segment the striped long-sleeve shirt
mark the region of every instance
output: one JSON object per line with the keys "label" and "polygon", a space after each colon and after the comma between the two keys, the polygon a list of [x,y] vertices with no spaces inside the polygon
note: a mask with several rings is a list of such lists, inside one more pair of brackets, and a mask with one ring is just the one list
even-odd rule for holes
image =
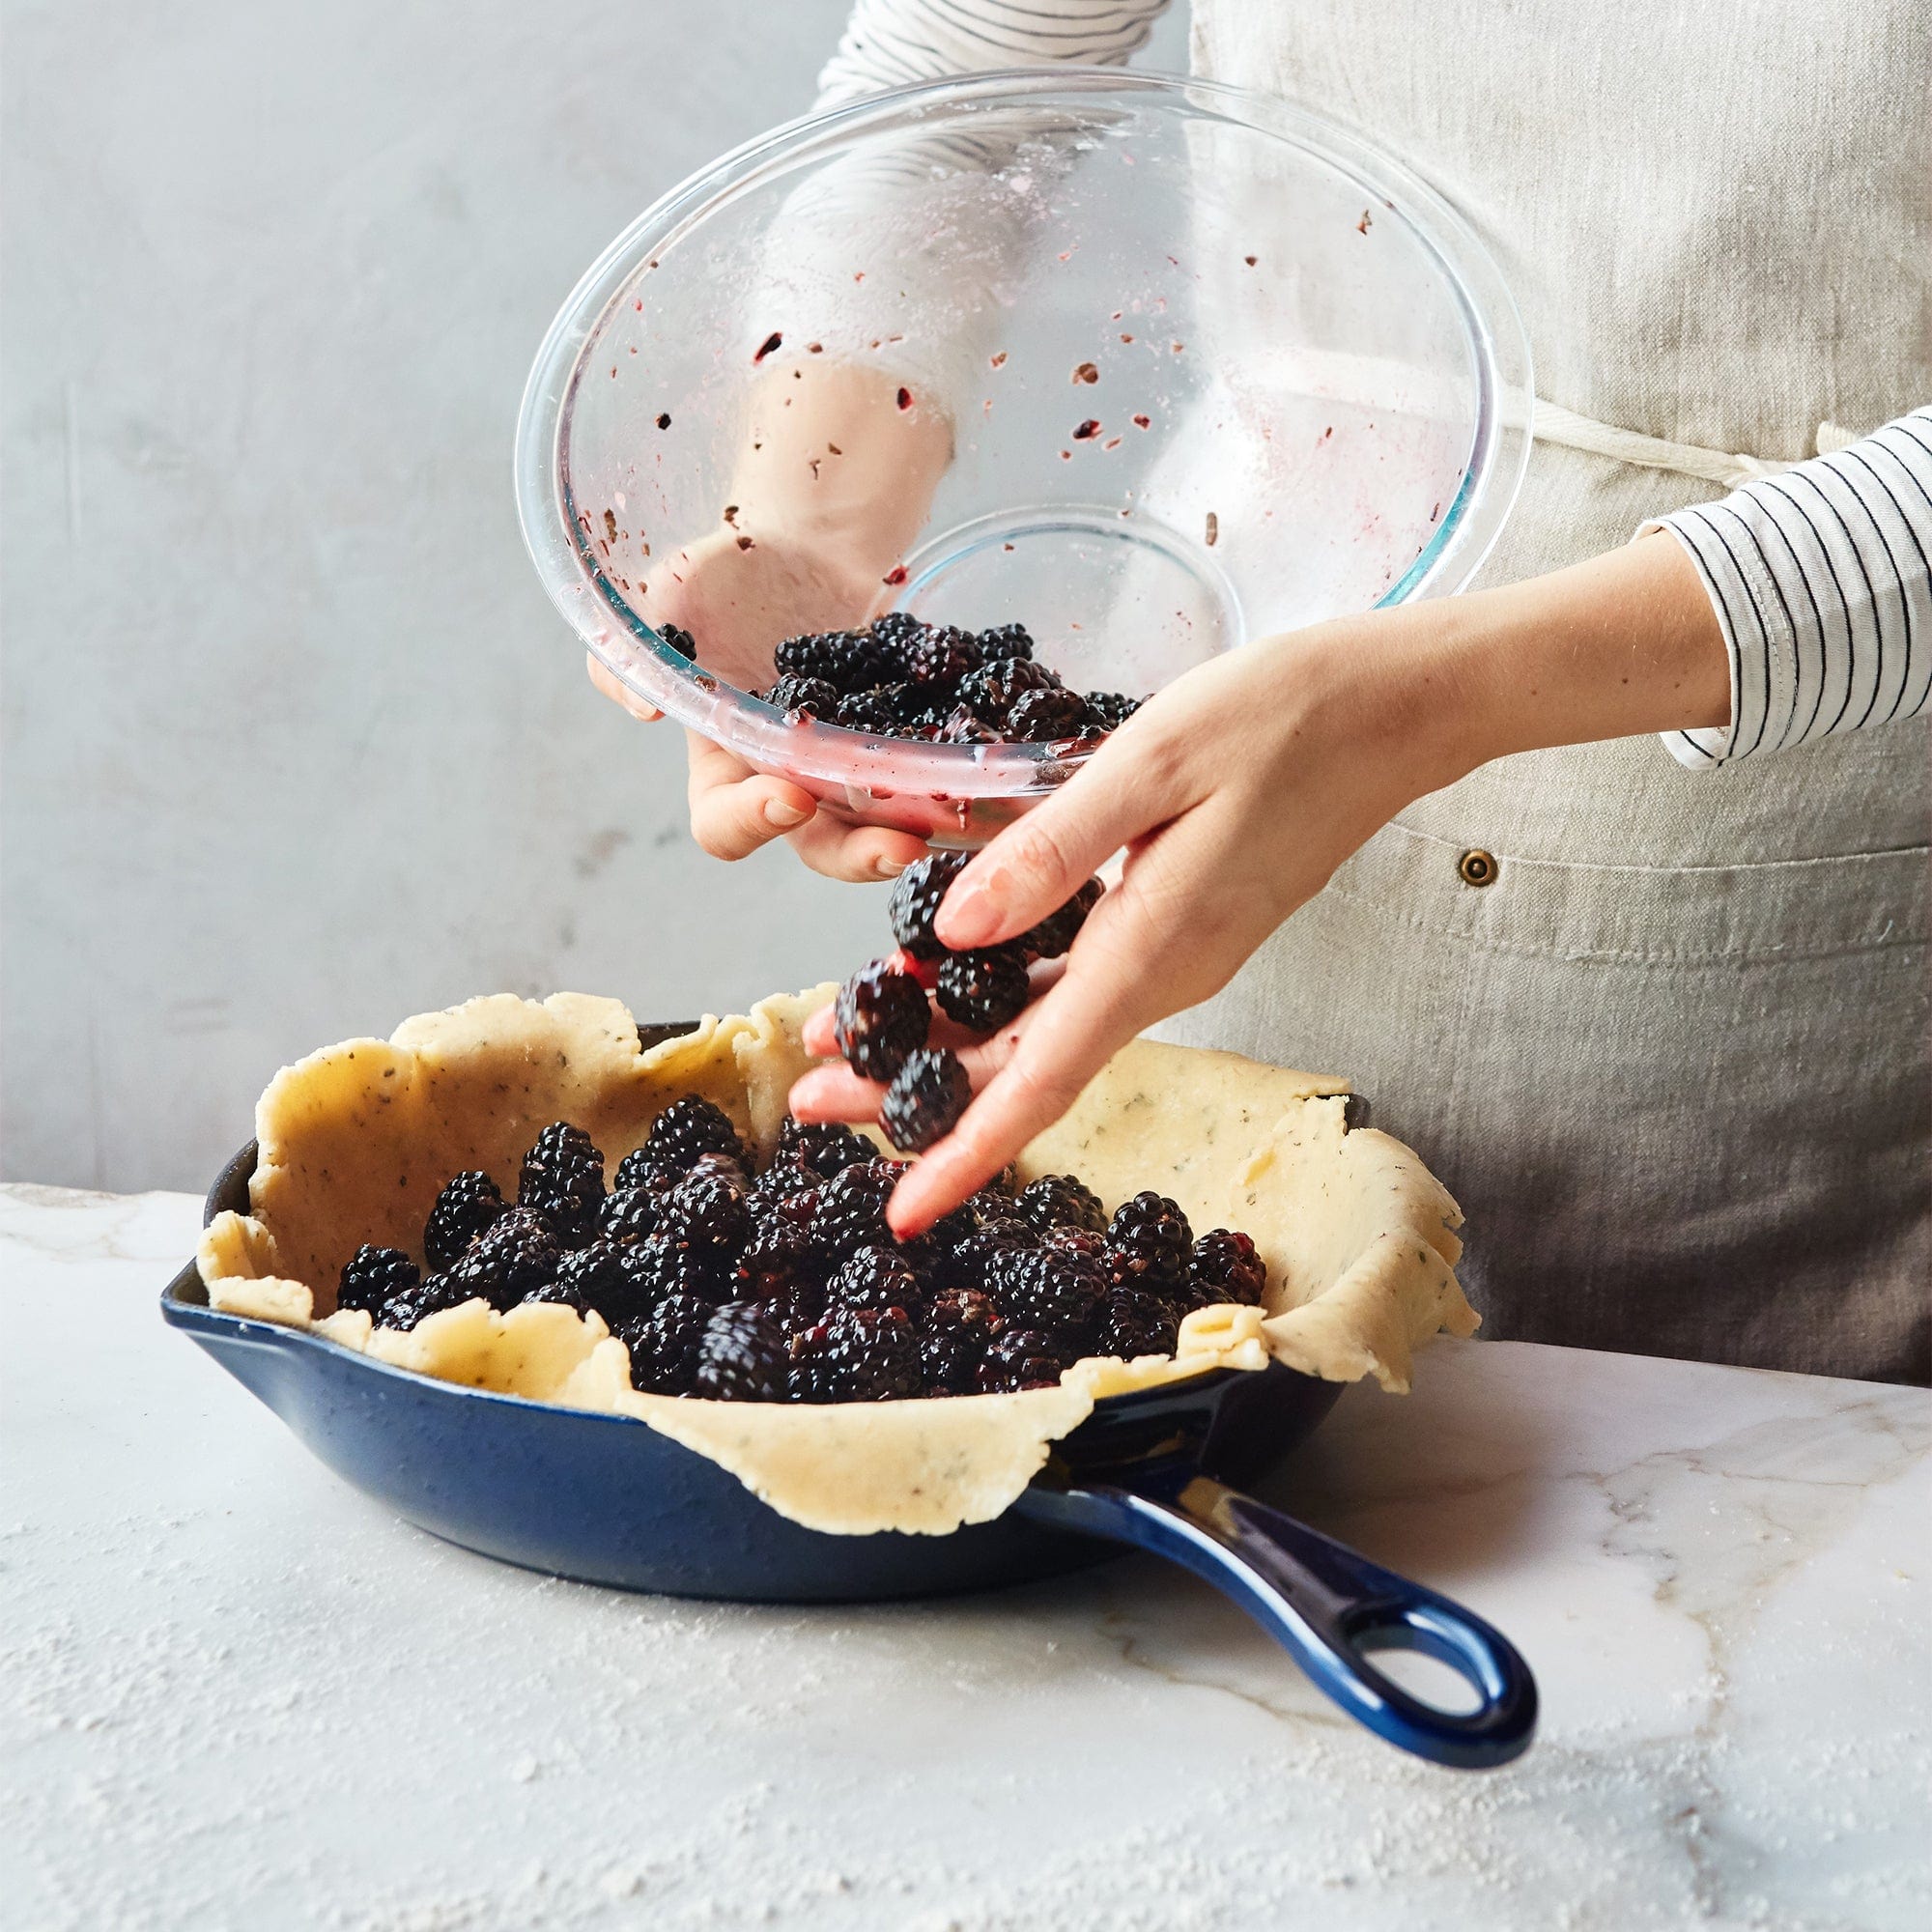
{"label": "striped long-sleeve shirt", "polygon": [[1840,451],[1748,484],[1727,497],[1659,519],[1693,558],[1716,608],[1731,663],[1732,711],[1725,727],[1671,733],[1665,743],[1684,763],[1702,769],[1924,714],[1932,697],[1932,406],[1915,411]]}
{"label": "striped long-sleeve shirt", "polygon": [[[1670,732],[1663,741],[1680,761],[1699,771],[1926,714],[1932,707],[1932,407],[1927,405],[1837,452],[1746,485],[1725,498],[1657,520],[1691,555],[1715,607],[1731,660],[1732,710],[1724,727]],[[1003,67],[1055,63],[1123,65],[1144,43],[1168,0],[856,0],[846,32],[821,77],[822,105],[919,80]]]}

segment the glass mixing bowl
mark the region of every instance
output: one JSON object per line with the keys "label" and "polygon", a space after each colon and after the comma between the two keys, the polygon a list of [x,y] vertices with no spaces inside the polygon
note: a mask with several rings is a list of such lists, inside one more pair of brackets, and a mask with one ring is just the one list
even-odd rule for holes
{"label": "glass mixing bowl", "polygon": [[[894,610],[974,629],[1019,620],[1069,686],[1143,695],[1245,639],[1464,586],[1495,540],[1526,466],[1532,387],[1527,342],[1505,284],[1470,228],[1435,190],[1347,130],[1272,98],[1176,77],[1058,68],[983,75],[905,89],[786,127],[715,162],[645,212],[592,266],[551,327],[527,384],[518,431],[517,484],[523,528],[545,585],[582,641],[631,692],[759,769],[797,781],[837,813],[957,844],[978,844],[1076,769],[1093,746],[905,742],[786,715],[753,697],[784,635]],[[782,411],[831,373],[896,397],[869,450],[822,440],[797,452],[812,482],[871,474],[859,496],[889,497],[892,553],[840,558],[843,512],[791,526],[731,500],[790,428]],[[706,571],[712,589],[695,608],[726,617],[686,656],[673,631]],[[760,570],[755,596],[732,596],[732,561]]]}

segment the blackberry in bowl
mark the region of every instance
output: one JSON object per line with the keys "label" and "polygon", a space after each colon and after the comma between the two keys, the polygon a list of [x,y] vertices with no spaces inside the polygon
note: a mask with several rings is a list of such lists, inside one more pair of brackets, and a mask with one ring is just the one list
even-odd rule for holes
{"label": "blackberry in bowl", "polygon": [[[590,268],[548,331],[527,383],[517,439],[519,514],[540,576],[577,637],[629,691],[763,771],[785,776],[845,817],[976,845],[1065,780],[1142,696],[1249,638],[1464,585],[1494,541],[1522,477],[1532,386],[1527,344],[1504,282],[1469,226],[1431,186],[1339,126],[1264,96],[1178,77],[1062,68],[955,78],[890,93],[777,130],[700,171],[639,216]],[[840,504],[885,502],[865,541],[802,542],[771,505],[781,490],[826,508],[810,528],[841,531]],[[797,429],[847,380],[866,390],[850,431]],[[1001,716],[927,700],[978,678]],[[929,627],[914,653],[883,654],[913,618]],[[693,558],[726,585],[717,601],[692,591]],[[1016,661],[1053,674],[1050,685],[984,670]]]}

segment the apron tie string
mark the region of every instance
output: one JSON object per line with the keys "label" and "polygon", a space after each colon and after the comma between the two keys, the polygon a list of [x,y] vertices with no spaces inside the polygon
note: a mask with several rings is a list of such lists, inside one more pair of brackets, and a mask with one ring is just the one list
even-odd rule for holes
{"label": "apron tie string", "polygon": [[[1735,488],[1755,478],[1780,473],[1797,466],[1742,453],[1728,453],[1644,435],[1583,415],[1537,397],[1534,405],[1533,433],[1537,440],[1612,459],[1632,466],[1688,474],[1726,488]],[[1856,440],[1856,434],[1827,420],[1816,427],[1815,449],[1818,455],[1830,455]]]}

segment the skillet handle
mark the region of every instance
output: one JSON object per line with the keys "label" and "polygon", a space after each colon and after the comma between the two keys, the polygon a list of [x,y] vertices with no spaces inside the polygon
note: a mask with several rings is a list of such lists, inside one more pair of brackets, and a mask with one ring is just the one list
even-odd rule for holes
{"label": "skillet handle", "polygon": [[[1036,1483],[1015,1505],[1028,1516],[1060,1528],[1140,1547],[1177,1561],[1221,1590],[1279,1640],[1330,1700],[1384,1740],[1434,1763],[1466,1769],[1495,1768],[1522,1754],[1533,1738],[1539,1706],[1535,1682],[1524,1660],[1501,1634],[1460,1605],[1378,1565],[1293,1519],[1206,1477],[1194,1476],[1164,1496],[1106,1485],[1061,1488]],[[1455,1669],[1480,1700],[1473,1711],[1461,1715],[1433,1707],[1390,1680],[1371,1662],[1370,1650],[1415,1649]]]}

